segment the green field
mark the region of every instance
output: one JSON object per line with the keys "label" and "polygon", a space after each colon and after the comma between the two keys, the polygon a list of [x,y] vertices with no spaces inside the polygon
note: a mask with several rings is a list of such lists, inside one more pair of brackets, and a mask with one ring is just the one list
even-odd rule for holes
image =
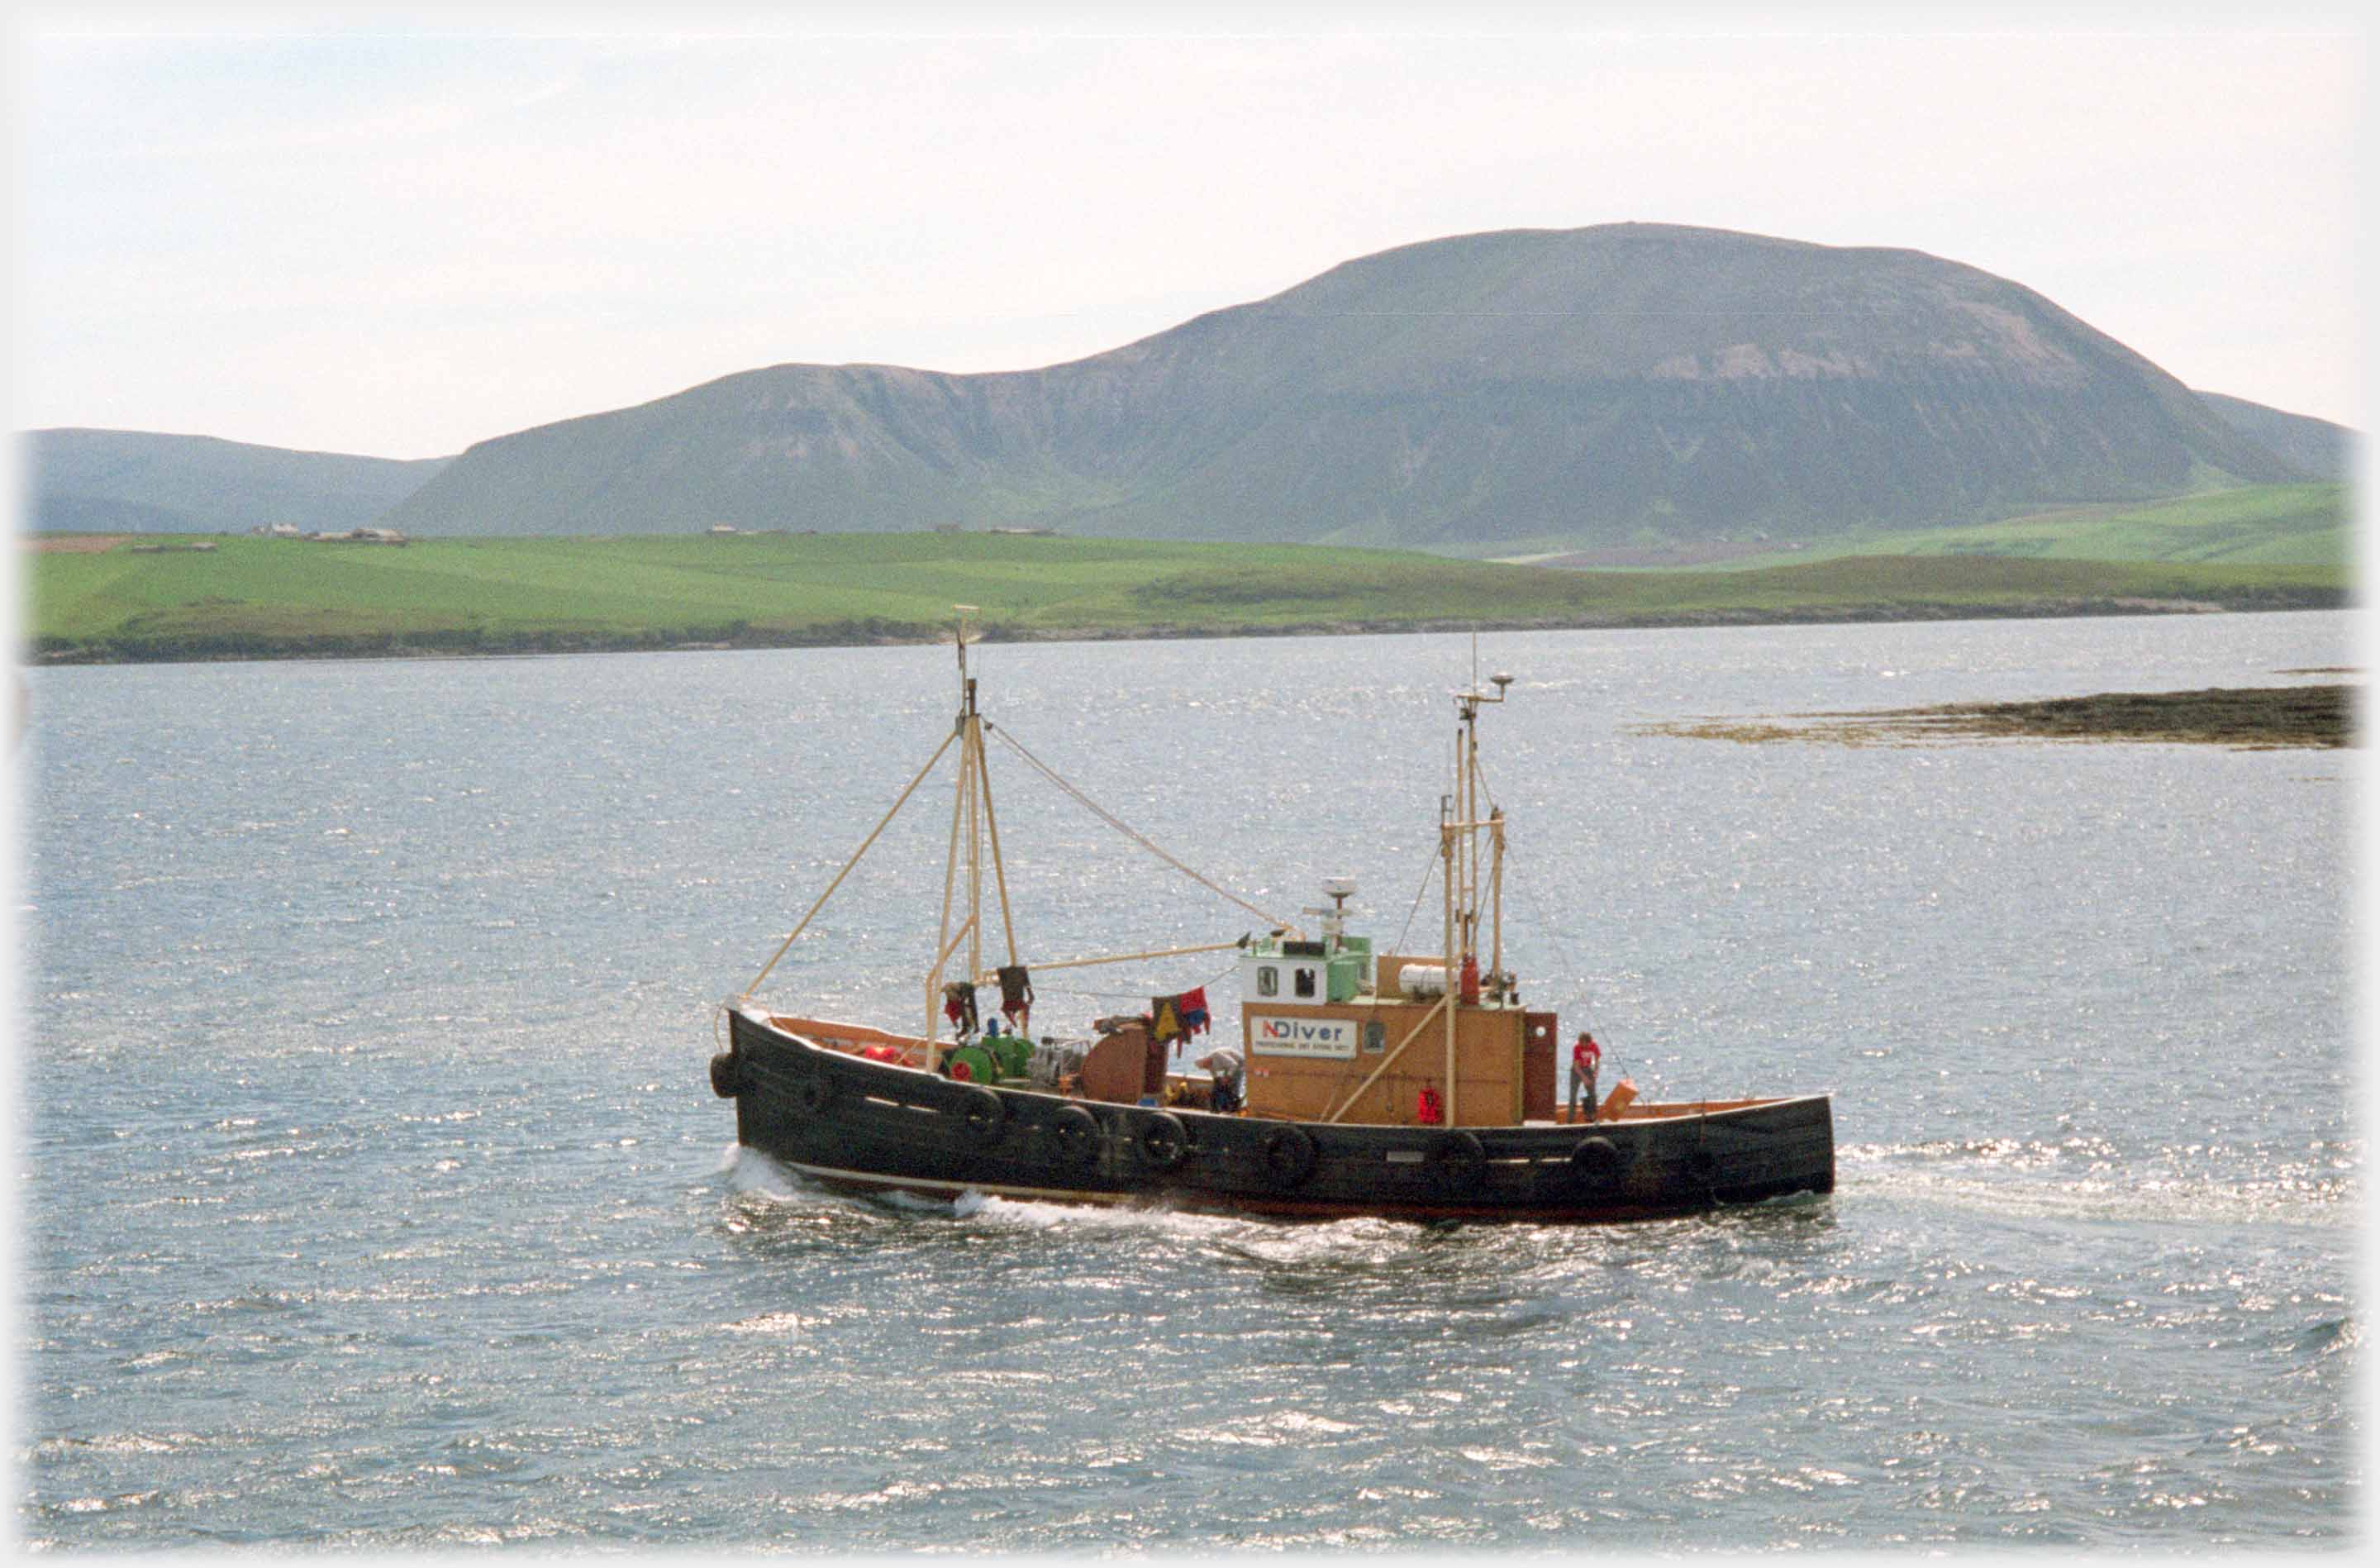
{"label": "green field", "polygon": [[106,661],[844,643],[929,638],[948,625],[954,602],[979,605],[990,636],[1221,635],[1295,630],[1686,624],[2118,612],[2176,600],[2246,609],[2343,603],[2348,575],[2336,565],[2216,565],[1964,556],[1843,556],[1753,571],[1593,573],[1457,561],[1406,552],[929,533],[427,540],[401,547],[223,537],[212,551],[131,551],[126,545],[177,542],[148,535],[103,552],[28,551],[27,638],[36,660]]}
{"label": "green field", "polygon": [[2312,483],[2250,487],[2145,504],[2070,508],[1986,524],[1817,540],[1792,554],[1751,557],[1731,565],[1751,567],[1846,554],[1987,555],[2041,559],[2350,566],[2356,527],[2351,492],[2341,483]]}

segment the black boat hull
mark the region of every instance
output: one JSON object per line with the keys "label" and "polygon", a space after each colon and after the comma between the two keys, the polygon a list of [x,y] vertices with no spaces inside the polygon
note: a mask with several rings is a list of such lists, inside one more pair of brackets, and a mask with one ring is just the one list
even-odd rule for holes
{"label": "black boat hull", "polygon": [[964,1192],[1074,1203],[1135,1204],[1302,1218],[1350,1217],[1599,1222],[1668,1217],[1834,1187],[1831,1101],[1822,1094],[1592,1124],[1457,1129],[1316,1124],[1094,1102],[1044,1092],[964,1083],[826,1049],[731,1008],[731,1051],[712,1061],[713,1089],[736,1100],[739,1141],[812,1178],[844,1186],[954,1197]]}

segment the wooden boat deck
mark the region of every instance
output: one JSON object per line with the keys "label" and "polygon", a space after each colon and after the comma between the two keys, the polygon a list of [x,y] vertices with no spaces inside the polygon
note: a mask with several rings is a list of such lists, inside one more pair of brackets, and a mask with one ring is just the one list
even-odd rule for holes
{"label": "wooden boat deck", "polygon": [[[889,1047],[893,1052],[891,1064],[924,1072],[929,1042],[923,1038],[850,1022],[771,1014],[766,1019],[771,1027],[841,1054],[864,1057],[870,1049]],[[1567,1105],[1557,1106],[1551,1118],[1530,1118],[1520,1126],[1616,1125],[1729,1112],[1778,1103],[1795,1097],[1763,1097],[1667,1102],[1621,1100],[1624,1089],[1616,1086],[1593,1115],[1575,1118]],[[1086,1100],[1078,1080],[1070,1077],[1057,1087],[1065,1098]],[[1205,1085],[1205,1076],[1168,1075],[1168,1086]]]}

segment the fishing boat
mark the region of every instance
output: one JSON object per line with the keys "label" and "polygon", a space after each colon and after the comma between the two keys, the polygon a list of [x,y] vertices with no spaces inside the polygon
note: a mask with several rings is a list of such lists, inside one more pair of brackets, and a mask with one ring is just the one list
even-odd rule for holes
{"label": "fishing boat", "polygon": [[[1833,1189],[1831,1101],[1828,1094],[1646,1102],[1625,1079],[1597,1104],[1557,1104],[1558,1015],[1524,1006],[1502,955],[1506,817],[1488,795],[1479,760],[1479,713],[1506,699],[1509,675],[1457,691],[1452,790],[1439,801],[1437,863],[1443,928],[1434,951],[1390,954],[1346,930],[1351,881],[1328,882],[1312,928],[1262,911],[1197,872],[1099,807],[982,714],[968,662],[973,611],[958,607],[958,704],[953,727],[747,988],[721,1005],[726,1045],[710,1062],[713,1091],[735,1102],[738,1141],[812,1180],[841,1188],[1316,1218],[1378,1216],[1420,1221],[1615,1222],[1666,1217]],[[1233,942],[1028,963],[1012,917],[986,739],[999,738],[1062,789],[1165,862],[1267,922]],[[935,952],[923,975],[917,1030],[826,1018],[759,1001],[759,988],[889,824],[953,750],[956,776]],[[1175,1064],[1184,1036],[1204,1026],[1230,1039],[1200,988],[1096,1021],[1075,1037],[1033,1036],[1033,977],[1086,966],[1228,953],[1240,994],[1235,1063],[1208,1054],[1209,1072]],[[983,915],[987,880],[998,909],[1007,962],[987,964]]]}

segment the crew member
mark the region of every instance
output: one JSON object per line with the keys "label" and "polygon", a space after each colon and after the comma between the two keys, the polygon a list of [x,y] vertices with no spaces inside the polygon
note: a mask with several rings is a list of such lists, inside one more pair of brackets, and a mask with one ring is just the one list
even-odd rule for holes
{"label": "crew member", "polygon": [[1243,1104],[1243,1084],[1244,1064],[1239,1051],[1227,1048],[1220,1048],[1195,1061],[1195,1064],[1210,1075],[1213,1084],[1210,1110],[1220,1112],[1235,1112]]}
{"label": "crew member", "polygon": [[1426,1080],[1418,1094],[1415,1117],[1418,1125],[1441,1125],[1444,1122],[1444,1111],[1441,1100],[1432,1082]]}
{"label": "crew member", "polygon": [[1589,1031],[1582,1029],[1577,1036],[1572,1053],[1569,1112],[1572,1122],[1579,1121],[1582,1096],[1587,1111],[1587,1119],[1592,1120],[1599,1102],[1597,1092],[1597,1080],[1601,1051],[1598,1044]]}

